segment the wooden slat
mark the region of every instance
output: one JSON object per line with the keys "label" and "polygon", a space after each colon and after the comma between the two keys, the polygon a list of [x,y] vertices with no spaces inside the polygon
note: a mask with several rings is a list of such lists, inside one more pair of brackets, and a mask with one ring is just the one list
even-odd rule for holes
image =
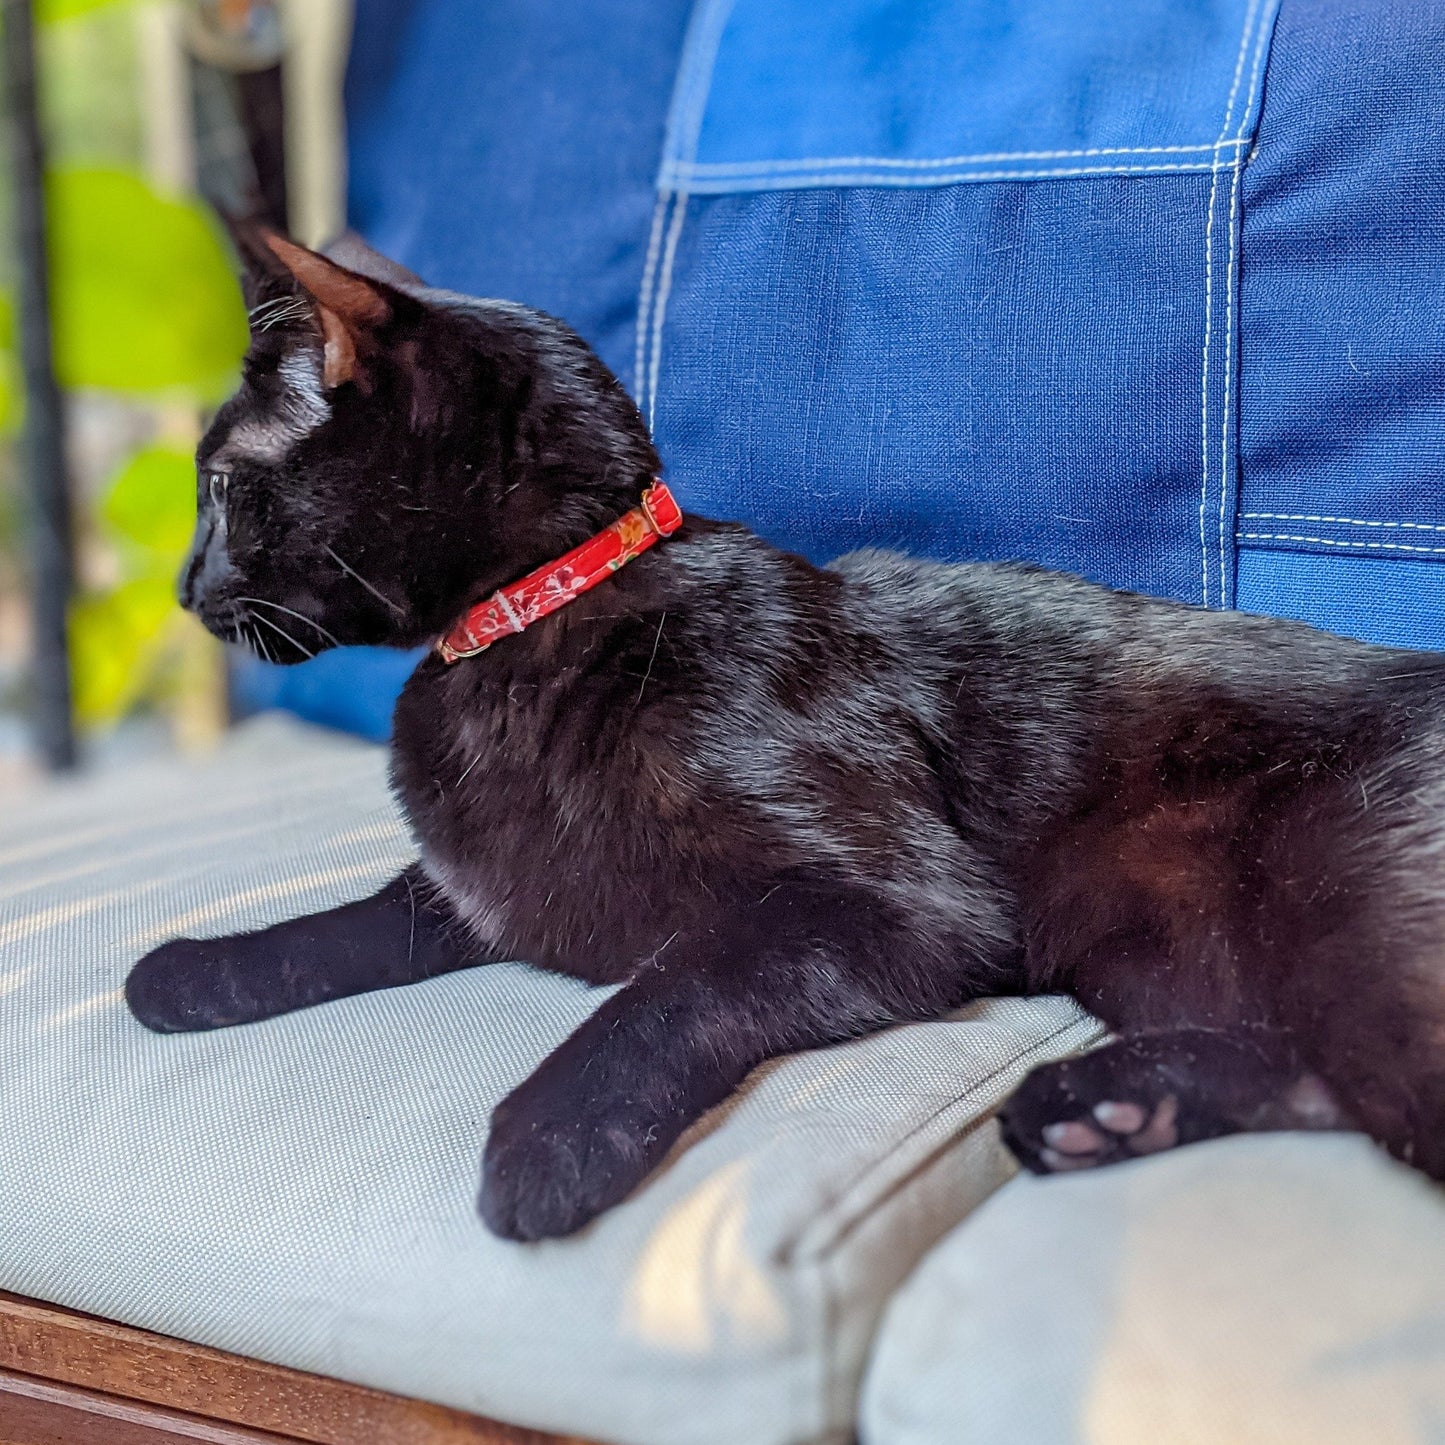
{"label": "wooden slat", "polygon": [[294,1439],[213,1421],[147,1404],[139,1404],[87,1390],[0,1370],[0,1445],[295,1445]]}
{"label": "wooden slat", "polygon": [[[138,1401],[315,1445],[562,1445],[588,1445],[582,1441],[516,1427],[441,1407],[223,1352],[0,1291],[0,1368],[41,1380],[59,1382],[129,1401]],[[0,1445],[8,1445],[9,1437],[0,1429]]]}

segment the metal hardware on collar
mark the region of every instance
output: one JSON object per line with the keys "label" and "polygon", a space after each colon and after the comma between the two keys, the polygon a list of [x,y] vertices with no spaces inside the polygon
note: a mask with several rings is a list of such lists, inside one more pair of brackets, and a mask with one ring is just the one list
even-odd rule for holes
{"label": "metal hardware on collar", "polygon": [[500,637],[523,631],[527,626],[574,600],[682,526],[683,516],[674,496],[660,480],[645,490],[640,505],[576,548],[477,604],[436,644],[436,650],[447,665],[482,653]]}

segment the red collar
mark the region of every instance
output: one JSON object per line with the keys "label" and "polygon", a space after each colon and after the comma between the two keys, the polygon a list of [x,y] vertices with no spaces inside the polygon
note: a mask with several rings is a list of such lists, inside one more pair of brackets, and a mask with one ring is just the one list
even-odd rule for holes
{"label": "red collar", "polygon": [[437,644],[437,651],[447,664],[481,653],[501,636],[523,631],[527,626],[573,601],[682,525],[682,512],[669,490],[660,480],[645,491],[640,504],[586,542],[473,607]]}

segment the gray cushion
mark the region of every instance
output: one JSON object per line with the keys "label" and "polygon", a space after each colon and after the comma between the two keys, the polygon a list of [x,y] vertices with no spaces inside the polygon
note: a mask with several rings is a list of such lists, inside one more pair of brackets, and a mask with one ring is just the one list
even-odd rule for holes
{"label": "gray cushion", "polygon": [[1440,1445],[1445,1439],[1445,1191],[1392,1161],[1359,1135],[1240,1136],[1089,1174],[1013,1181],[932,1252],[890,1306],[870,1367],[862,1411],[864,1445],[1402,1445]]}
{"label": "gray cushion", "polygon": [[597,991],[520,965],[493,966],[210,1035],[151,1036],[127,1015],[119,989],[132,961],[166,937],[254,926],[365,894],[407,862],[413,850],[387,795],[380,752],[276,721],[250,725],[205,764],[159,764],[47,791],[9,810],[0,824],[0,1286],[201,1342],[527,1424],[637,1445],[769,1445],[846,1437],[864,1355],[883,1303],[925,1250],[1011,1174],[988,1114],[1029,1066],[1092,1042],[1098,1027],[1063,999],[989,1001],[950,1021],[893,1030],[842,1048],[793,1057],[762,1069],[631,1200],[573,1240],[521,1247],[487,1235],[472,1208],[489,1109],[601,1000]]}

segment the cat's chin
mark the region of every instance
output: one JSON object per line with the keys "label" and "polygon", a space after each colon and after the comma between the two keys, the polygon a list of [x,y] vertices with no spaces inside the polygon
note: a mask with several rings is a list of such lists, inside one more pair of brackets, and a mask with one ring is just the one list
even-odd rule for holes
{"label": "cat's chin", "polygon": [[216,638],[229,646],[240,648],[260,661],[287,666],[305,662],[346,642],[317,620],[294,608],[257,597],[241,599],[211,597],[193,598],[185,608]]}
{"label": "cat's chin", "polygon": [[259,652],[254,646],[243,643],[233,644],[238,646],[251,658],[275,666],[292,667],[312,660],[320,654],[303,655],[298,653],[290,656]]}
{"label": "cat's chin", "polygon": [[252,618],[212,619],[198,615],[198,620],[218,640],[257,660],[276,665],[291,666],[312,660],[322,651],[332,650],[330,643],[323,643],[315,648],[307,648],[290,637],[271,631]]}

